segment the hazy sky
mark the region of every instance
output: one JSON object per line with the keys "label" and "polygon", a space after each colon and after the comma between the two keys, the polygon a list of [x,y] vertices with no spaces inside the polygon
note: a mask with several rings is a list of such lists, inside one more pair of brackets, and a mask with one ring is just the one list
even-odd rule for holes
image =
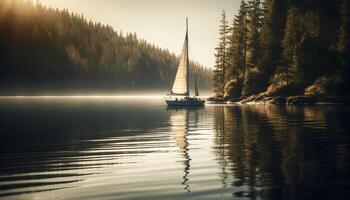
{"label": "hazy sky", "polygon": [[214,63],[214,49],[218,42],[218,29],[222,9],[226,11],[230,23],[239,6],[241,0],[40,0],[41,3],[52,7],[63,8],[67,8],[71,11],[82,14],[88,19],[110,25],[117,31],[130,32],[136,32],[139,37],[162,48],[166,48],[178,55],[180,54],[185,34],[185,18],[189,17],[189,53],[190,59],[194,60],[208,67],[212,67]]}

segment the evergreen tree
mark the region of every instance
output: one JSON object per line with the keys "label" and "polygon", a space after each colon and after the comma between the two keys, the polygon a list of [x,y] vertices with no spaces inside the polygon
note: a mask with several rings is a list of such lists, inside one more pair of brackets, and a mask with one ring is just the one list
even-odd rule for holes
{"label": "evergreen tree", "polygon": [[226,80],[226,73],[228,66],[228,37],[229,29],[228,22],[226,19],[226,15],[225,11],[222,11],[222,18],[220,22],[219,29],[219,43],[217,47],[215,48],[216,52],[215,55],[216,59],[216,63],[214,67],[214,92],[216,92],[218,96],[223,96],[225,80]]}
{"label": "evergreen tree", "polygon": [[334,8],[336,4],[328,0],[328,4],[323,4],[318,1],[314,0],[303,4],[297,1],[290,1],[288,8],[288,13],[283,44],[283,48],[284,66],[280,68],[284,75],[287,84],[294,82],[301,84],[310,84],[317,77],[329,73],[330,68],[328,63],[336,63],[333,57],[333,45],[336,37],[325,33],[337,23],[329,23],[328,21],[336,19],[331,15],[327,14],[329,9]]}
{"label": "evergreen tree", "polygon": [[245,69],[243,86],[242,91],[242,95],[243,97],[251,95],[255,93],[260,92],[264,89],[263,84],[264,86],[261,73],[262,71],[259,65],[258,61],[261,55],[261,46],[260,48],[261,40],[261,33],[262,25],[263,13],[260,0],[249,0],[247,7],[247,28],[246,32],[247,32],[246,42],[247,46],[246,51],[247,52]]}
{"label": "evergreen tree", "polygon": [[[219,59],[216,58],[215,65],[213,71],[213,79],[212,77],[213,85],[213,91],[216,96],[222,96],[222,72],[220,66]],[[215,55],[217,55],[216,53]]]}
{"label": "evergreen tree", "polygon": [[242,0],[241,3],[238,13],[235,17],[233,21],[231,33],[230,38],[229,48],[230,62],[230,78],[233,79],[243,79],[245,71],[246,65],[247,43],[247,20],[246,15],[247,17],[247,12],[246,3]]}
{"label": "evergreen tree", "polygon": [[341,66],[340,75],[338,75],[343,81],[340,91],[342,92],[345,96],[347,92],[349,96],[350,84],[350,2],[347,0],[341,0],[340,9],[340,25],[338,38],[337,51]]}
{"label": "evergreen tree", "polygon": [[258,60],[260,56],[261,52],[260,53],[261,33],[262,27],[263,11],[261,5],[261,1],[259,0],[249,0],[247,6],[247,23],[248,21],[247,26],[248,30],[247,39],[248,50],[247,63],[252,66],[257,66],[258,64]]}
{"label": "evergreen tree", "polygon": [[283,49],[284,47],[283,54],[283,65],[279,66],[274,77],[277,78],[277,76],[279,80],[274,80],[282,82],[279,84],[290,84],[291,80],[297,81],[298,77],[297,75],[298,67],[297,65],[298,61],[297,52],[298,46],[301,40],[303,32],[301,25],[302,24],[301,17],[298,13],[298,9],[291,7],[288,11],[286,26],[285,31],[285,35],[283,41]]}
{"label": "evergreen tree", "polygon": [[282,58],[282,42],[284,34],[284,30],[286,21],[287,5],[287,0],[265,0],[263,4],[264,8],[264,16],[262,32],[261,49],[261,56],[259,62],[263,71],[265,75],[266,80],[270,80],[269,79],[275,71],[276,66],[280,65],[280,62]]}
{"label": "evergreen tree", "polygon": [[348,69],[349,72],[350,68],[350,2],[347,0],[342,0],[342,2],[340,12],[340,19],[341,23],[339,31],[339,36],[337,48],[338,51],[342,62],[342,65]]}
{"label": "evergreen tree", "polygon": [[247,7],[246,2],[242,0],[240,6],[238,13],[235,16],[232,25],[231,33],[229,39],[229,53],[230,57],[229,62],[229,80],[226,86],[225,91],[227,95],[234,98],[237,98],[241,95],[242,85],[247,67],[247,47],[248,49],[247,40],[248,35],[247,20]]}
{"label": "evergreen tree", "polygon": [[[248,0],[247,6],[243,0],[237,14],[234,19],[229,44],[229,66],[227,82],[225,86],[225,93],[232,98],[237,99],[265,91],[264,95],[280,95],[284,96],[306,94],[310,95],[319,94],[344,94],[348,92],[350,75],[350,12],[348,0],[309,0],[305,1],[295,0],[266,0],[262,3],[258,0]],[[330,30],[339,30],[338,32]]]}

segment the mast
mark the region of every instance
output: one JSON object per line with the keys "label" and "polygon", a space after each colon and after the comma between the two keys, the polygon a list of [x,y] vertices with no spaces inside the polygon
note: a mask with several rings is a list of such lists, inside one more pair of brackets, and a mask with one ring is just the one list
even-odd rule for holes
{"label": "mast", "polygon": [[190,93],[189,95],[189,87],[190,89],[189,82],[189,63],[188,48],[188,19],[186,16],[186,38],[185,40],[187,49],[186,54],[187,52],[186,58],[187,56],[187,63],[186,61],[187,66],[187,68],[186,66],[187,72],[186,83],[188,91],[187,92],[186,96],[189,97]]}

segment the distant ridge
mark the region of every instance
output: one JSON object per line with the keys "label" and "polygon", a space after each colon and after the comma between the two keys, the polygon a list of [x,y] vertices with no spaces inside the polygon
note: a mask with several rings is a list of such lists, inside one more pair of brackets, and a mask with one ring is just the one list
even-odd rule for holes
{"label": "distant ridge", "polygon": [[[87,20],[81,15],[70,13],[67,9],[61,10],[46,7],[38,3],[34,5],[31,1],[11,0],[0,1],[0,94],[4,95],[14,93],[19,94],[46,91],[54,92],[67,91],[94,91],[137,90],[165,90],[171,88],[179,58],[167,50],[162,49],[137,38],[136,34],[126,33],[128,34],[119,33],[109,26]],[[196,71],[198,84],[201,90],[209,89],[211,85],[210,70],[197,63],[191,62],[190,75]]]}

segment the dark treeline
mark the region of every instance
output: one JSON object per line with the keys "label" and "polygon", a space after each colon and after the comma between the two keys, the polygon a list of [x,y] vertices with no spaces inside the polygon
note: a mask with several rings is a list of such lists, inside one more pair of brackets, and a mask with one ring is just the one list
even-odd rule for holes
{"label": "dark treeline", "polygon": [[[0,2],[0,85],[2,94],[42,92],[77,91],[85,91],[94,92],[99,91],[134,90],[170,89],[175,76],[179,58],[167,50],[162,49],[137,38],[136,34],[117,32],[110,26],[88,21],[81,15],[70,13],[67,9],[61,10],[46,7],[38,3],[34,4],[30,1],[16,0],[5,0]],[[196,73],[200,88],[205,89],[209,88],[211,83],[210,71],[197,63],[191,62],[190,75]]]}
{"label": "dark treeline", "polygon": [[216,50],[216,60],[214,80],[214,91],[217,97],[236,100],[253,95],[273,96],[278,95],[283,96],[302,95],[318,97],[340,98],[349,97],[350,53],[350,3],[346,0],[267,0],[263,1],[257,0],[242,1],[239,10],[231,24],[227,21],[224,10],[219,30],[220,36],[219,44]]}

